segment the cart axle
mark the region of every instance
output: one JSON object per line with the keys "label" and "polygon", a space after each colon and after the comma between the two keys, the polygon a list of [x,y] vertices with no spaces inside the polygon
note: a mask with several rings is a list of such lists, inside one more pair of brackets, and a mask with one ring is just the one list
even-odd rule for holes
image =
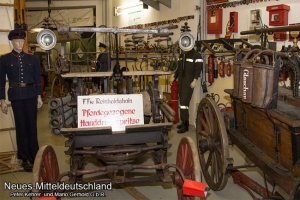
{"label": "cart axle", "polygon": [[200,140],[199,143],[199,147],[201,150],[201,152],[206,152],[207,150],[212,151],[216,150],[216,146],[219,146],[221,144],[220,141],[217,141],[212,138],[210,140],[204,139]]}
{"label": "cart axle", "polygon": [[233,178],[234,183],[237,184],[243,188],[248,191],[248,193],[254,198],[252,199],[257,199],[254,195],[250,190],[254,191],[255,192],[261,196],[267,198],[265,197],[270,198],[273,194],[269,191],[267,190],[262,186],[256,182],[252,180],[252,179],[245,175],[241,172],[237,170],[232,170],[231,175]]}

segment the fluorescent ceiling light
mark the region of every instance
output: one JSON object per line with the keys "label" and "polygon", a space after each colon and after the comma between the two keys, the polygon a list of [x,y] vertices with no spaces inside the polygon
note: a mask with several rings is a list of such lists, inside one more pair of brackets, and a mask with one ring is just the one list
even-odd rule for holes
{"label": "fluorescent ceiling light", "polygon": [[123,5],[121,6],[115,7],[115,16],[118,16],[122,14],[126,13],[124,10],[135,7],[143,5],[143,2],[138,2],[136,3]]}
{"label": "fluorescent ceiling light", "polygon": [[28,30],[32,33],[37,32],[39,32],[45,29],[43,28],[35,28]]}

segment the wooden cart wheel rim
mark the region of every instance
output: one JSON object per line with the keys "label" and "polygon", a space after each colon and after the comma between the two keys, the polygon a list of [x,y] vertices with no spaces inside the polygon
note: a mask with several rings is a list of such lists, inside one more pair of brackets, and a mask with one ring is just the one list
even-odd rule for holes
{"label": "wooden cart wheel rim", "polygon": [[[203,98],[200,103],[197,111],[196,128],[196,132],[200,163],[203,174],[207,183],[212,190],[222,190],[226,185],[228,180],[228,176],[226,173],[226,169],[228,165],[227,160],[229,157],[229,153],[228,140],[227,133],[223,117],[215,101],[211,98]],[[205,141],[215,149],[213,152],[209,150],[209,156],[213,156],[206,159],[210,159],[211,161],[210,163],[206,163],[203,152],[201,152],[200,143],[201,139],[205,139]],[[212,168],[217,167],[215,166],[219,167],[216,175],[218,182],[216,182],[215,173],[212,169],[210,173],[208,167]],[[203,118],[204,116],[207,123],[202,125],[201,122],[205,122]],[[209,131],[202,131],[202,126],[204,126],[204,129],[209,129]],[[214,118],[211,122],[207,120],[208,116],[209,115],[210,119]],[[203,136],[200,134],[206,134],[204,133],[208,133],[208,135]],[[217,164],[221,162],[221,166]],[[220,139],[216,141],[215,138]],[[211,130],[215,128],[215,131]],[[215,143],[217,141],[220,143]],[[220,172],[222,174],[217,174]]]}
{"label": "wooden cart wheel rim", "polygon": [[[40,148],[36,156],[33,168],[32,181],[33,186],[35,186],[37,181],[38,182],[42,182],[41,181],[45,182],[45,180],[41,180],[42,176],[41,178],[42,169],[51,170],[47,174],[47,170],[45,174],[50,175],[53,177],[47,177],[52,179],[50,183],[55,183],[60,175],[59,170],[58,161],[54,150],[52,146],[48,145],[45,145]],[[35,192],[40,192],[34,187],[32,191]]]}
{"label": "wooden cart wheel rim", "polygon": [[[56,76],[55,76],[52,81],[51,90],[51,98],[57,98],[61,97],[61,95],[64,90],[64,86],[62,84],[61,86],[61,82],[60,79]],[[60,96],[56,96],[54,95],[56,90],[57,91],[58,91],[59,89],[59,93],[58,95]],[[60,85],[56,85],[56,81],[59,81],[60,82]],[[58,87],[60,86],[60,88],[56,88]]]}
{"label": "wooden cart wheel rim", "polygon": [[[183,137],[180,141],[178,147],[176,160],[176,164],[182,171],[186,178],[199,182],[201,182],[201,171],[199,157],[196,145],[192,138],[190,137]],[[191,199],[196,200],[200,200],[200,197],[188,196],[184,196],[183,193],[182,187],[181,187],[177,185],[177,191],[178,199],[181,200],[186,200]],[[184,160],[179,160],[181,155],[189,156],[189,158],[185,157]],[[191,165],[192,163],[193,171],[190,171]],[[179,176],[179,174],[175,172],[175,176]],[[188,165],[189,169],[184,168]],[[176,178],[180,178],[182,177],[178,177]],[[189,159],[191,160],[186,160]]]}

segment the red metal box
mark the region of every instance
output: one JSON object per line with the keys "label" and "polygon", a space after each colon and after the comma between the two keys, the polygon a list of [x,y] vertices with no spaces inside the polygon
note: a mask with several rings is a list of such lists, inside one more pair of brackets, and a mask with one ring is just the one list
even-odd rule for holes
{"label": "red metal box", "polygon": [[288,13],[290,9],[290,6],[284,4],[280,4],[278,5],[268,6],[266,7],[266,11],[269,11],[269,25],[272,26],[277,26],[288,25]]}
{"label": "red metal box", "polygon": [[207,9],[207,34],[222,34],[222,19],[223,9],[216,9],[210,10],[212,9]]}

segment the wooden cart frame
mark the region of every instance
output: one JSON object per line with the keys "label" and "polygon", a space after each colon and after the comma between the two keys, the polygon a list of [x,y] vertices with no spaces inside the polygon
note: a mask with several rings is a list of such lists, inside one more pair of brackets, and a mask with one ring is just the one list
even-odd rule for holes
{"label": "wooden cart frame", "polygon": [[[41,147],[35,159],[33,170],[33,186],[37,183],[48,183],[53,184],[60,183],[64,177],[68,177],[70,184],[81,184],[85,183],[85,175],[93,174],[97,176],[101,174],[113,174],[110,178],[95,181],[96,184],[105,184],[109,183],[116,184],[144,182],[155,182],[174,183],[177,188],[178,199],[197,199],[201,198],[185,194],[183,186],[186,178],[200,183],[200,169],[199,158],[196,146],[191,138],[187,137],[183,137],[179,144],[176,159],[176,163],[172,164],[167,162],[167,151],[171,146],[168,135],[174,123],[164,118],[160,103],[164,100],[159,97],[158,84],[158,77],[162,75],[170,75],[170,71],[130,71],[121,72],[117,56],[117,63],[114,72],[90,72],[78,73],[56,74],[61,84],[65,85],[66,79],[71,80],[72,84],[66,87],[71,97],[63,97],[53,100],[49,100],[49,105],[56,107],[54,108],[68,106],[76,109],[68,109],[68,116],[57,117],[55,122],[51,125],[56,127],[52,133],[56,135],[62,135],[68,139],[65,144],[68,148],[65,152],[66,155],[70,155],[70,170],[62,173],[60,173],[58,162],[54,149],[48,145]],[[147,92],[150,98],[151,116],[152,122],[148,124],[126,126],[124,131],[113,132],[110,126],[90,128],[78,128],[72,123],[76,117],[77,96],[90,94],[86,81],[95,77],[102,77],[104,80],[104,95],[115,90],[112,83],[109,90],[107,86],[109,82],[117,81],[119,83],[123,83],[123,90],[116,89],[124,94],[129,94],[133,93],[132,86],[132,76],[145,76],[152,78],[147,87]],[[113,32],[115,34],[119,32],[132,32],[159,33],[155,30],[141,30],[131,29],[131,30],[112,28],[86,28],[72,29],[71,31]],[[133,164],[129,162],[147,153],[152,153],[154,165],[147,165]],[[104,165],[93,169],[84,169],[86,156],[93,156]],[[142,177],[138,176],[132,176],[128,177],[128,173],[134,173],[136,169],[150,170],[149,176]],[[57,192],[57,193],[68,192],[59,190],[47,190],[36,188],[32,192],[41,193],[42,196],[48,193]],[[175,168],[175,171],[170,171],[169,168]],[[61,113],[60,109],[53,113]],[[116,37],[116,44],[118,43],[117,36]],[[165,110],[172,110],[170,107]]]}

